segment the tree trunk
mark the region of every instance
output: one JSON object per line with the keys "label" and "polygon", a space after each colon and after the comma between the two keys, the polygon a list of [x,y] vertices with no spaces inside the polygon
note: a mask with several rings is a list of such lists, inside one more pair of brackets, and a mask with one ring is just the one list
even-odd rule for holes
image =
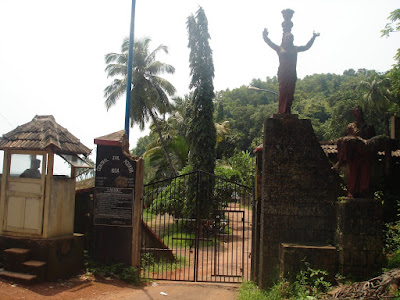
{"label": "tree trunk", "polygon": [[166,158],[174,175],[174,176],[178,176],[178,174],[174,167],[172,163],[172,161],[168,152],[165,145],[164,140],[162,136],[161,130],[160,130],[158,122],[156,118],[151,110],[149,110],[150,114],[151,117],[156,127],[160,140],[161,145]]}

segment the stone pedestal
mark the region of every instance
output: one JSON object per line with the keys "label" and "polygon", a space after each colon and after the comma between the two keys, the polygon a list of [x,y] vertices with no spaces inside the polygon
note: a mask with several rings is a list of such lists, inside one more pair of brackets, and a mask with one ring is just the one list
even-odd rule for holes
{"label": "stone pedestal", "polygon": [[305,263],[300,263],[302,260],[310,264],[314,269],[327,271],[329,275],[325,280],[333,282],[337,271],[337,252],[335,246],[314,246],[282,243],[280,247],[280,272],[281,276],[290,280],[295,280],[298,273],[305,267]]}
{"label": "stone pedestal", "polygon": [[332,170],[329,162],[322,149],[312,128],[310,120],[298,119],[292,115],[278,115],[274,118],[270,118],[265,121],[264,130],[262,180],[262,189],[260,239],[260,249],[258,259],[260,266],[256,276],[259,287],[264,289],[270,287],[279,274],[279,250],[281,243],[289,243],[305,245],[333,245],[336,227],[335,203],[342,192],[338,175]]}
{"label": "stone pedestal", "polygon": [[356,279],[365,279],[375,275],[376,272],[380,272],[383,264],[383,247],[382,232],[383,228],[382,215],[382,204],[377,200],[361,198],[345,198],[337,204],[337,221],[338,225],[337,232],[337,240],[339,252],[339,272],[345,276],[350,276]]}

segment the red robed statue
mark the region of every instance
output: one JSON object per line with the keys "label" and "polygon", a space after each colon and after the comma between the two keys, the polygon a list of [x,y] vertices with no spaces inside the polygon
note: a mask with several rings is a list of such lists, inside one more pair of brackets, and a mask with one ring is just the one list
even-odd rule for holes
{"label": "red robed statue", "polygon": [[294,98],[295,86],[297,78],[296,68],[297,62],[297,53],[308,50],[313,44],[315,39],[320,34],[314,32],[313,36],[305,46],[293,46],[294,37],[291,31],[293,24],[291,21],[294,11],[290,9],[282,10],[284,21],[282,24],[283,30],[282,44],[278,46],[271,41],[268,36],[268,30],[264,28],[263,35],[264,41],[274,50],[278,53],[280,64],[278,70],[279,94],[279,107],[278,114],[287,114],[291,112],[291,108]]}

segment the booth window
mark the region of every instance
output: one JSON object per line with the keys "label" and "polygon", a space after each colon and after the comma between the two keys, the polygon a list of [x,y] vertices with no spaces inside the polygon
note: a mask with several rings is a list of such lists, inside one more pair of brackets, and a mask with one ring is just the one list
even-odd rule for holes
{"label": "booth window", "polygon": [[73,154],[65,154],[57,153],[57,155],[55,155],[54,164],[54,176],[61,177],[70,177],[71,175],[71,166],[77,169],[79,168],[82,169],[93,169],[93,166],[85,161],[77,155]]}
{"label": "booth window", "polygon": [[43,166],[43,155],[19,154],[11,154],[10,177],[33,178],[40,179],[42,174]]}

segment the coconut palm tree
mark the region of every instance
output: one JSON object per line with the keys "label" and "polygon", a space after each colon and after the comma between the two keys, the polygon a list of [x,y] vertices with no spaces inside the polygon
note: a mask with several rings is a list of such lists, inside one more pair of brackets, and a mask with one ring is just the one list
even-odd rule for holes
{"label": "coconut palm tree", "polygon": [[[156,127],[165,156],[173,173],[177,174],[166,147],[158,124],[159,116],[168,112],[170,108],[168,96],[172,96],[175,92],[174,86],[169,81],[157,75],[164,73],[173,74],[175,70],[174,66],[160,62],[156,60],[156,54],[161,51],[168,53],[168,49],[165,45],[161,45],[151,52],[149,50],[150,38],[136,39],[134,45],[132,72],[130,116],[131,126],[136,123],[142,131],[146,123],[150,118]],[[129,44],[129,38],[125,38],[122,44],[121,53],[110,53],[105,56],[105,61],[107,65],[105,70],[108,77],[114,77],[113,82],[108,86],[104,90],[105,103],[107,110],[114,105],[118,99],[125,94],[127,79],[127,67]]]}
{"label": "coconut palm tree", "polygon": [[[185,98],[177,97],[173,98],[174,105],[173,105],[168,119],[159,122],[159,127],[162,131],[164,140],[174,166],[176,170],[181,171],[188,163],[189,148],[188,133],[187,126],[190,116],[187,112],[188,109],[192,100],[192,95],[185,95]],[[164,169],[168,162],[167,162],[162,152],[162,148],[160,143],[160,139],[154,139],[153,142],[147,145],[146,151],[143,155],[150,164],[154,167],[152,180],[160,180],[171,177],[169,172]],[[231,133],[229,126],[229,121],[225,121],[220,123],[215,123],[217,140],[217,144],[224,142]],[[151,131],[150,135],[155,135],[156,129],[154,125],[150,127]]]}
{"label": "coconut palm tree", "polygon": [[390,83],[386,77],[375,74],[371,76],[371,77],[364,81],[361,81],[359,86],[362,92],[362,104],[364,111],[368,108],[376,113],[382,114],[386,112],[390,104],[390,89],[389,91]]}

